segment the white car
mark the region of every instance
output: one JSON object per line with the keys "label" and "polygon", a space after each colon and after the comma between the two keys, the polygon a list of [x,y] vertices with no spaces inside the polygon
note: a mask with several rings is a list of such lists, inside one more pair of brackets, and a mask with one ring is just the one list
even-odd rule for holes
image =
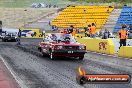
{"label": "white car", "polygon": [[34,35],[34,31],[29,30],[25,30],[21,32],[21,36],[26,37],[32,37]]}

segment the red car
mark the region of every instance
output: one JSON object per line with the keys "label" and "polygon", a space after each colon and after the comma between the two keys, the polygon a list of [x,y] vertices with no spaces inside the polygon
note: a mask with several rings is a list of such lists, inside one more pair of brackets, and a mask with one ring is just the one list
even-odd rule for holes
{"label": "red car", "polygon": [[39,45],[38,50],[44,55],[42,56],[49,55],[50,57],[50,59],[55,59],[57,57],[72,57],[77,58],[81,60],[83,60],[84,56],[84,55],[86,52],[86,46],[83,44],[78,43],[71,34],[57,33],[51,33],[53,34],[48,34],[48,36],[44,38],[43,42],[40,42]]}

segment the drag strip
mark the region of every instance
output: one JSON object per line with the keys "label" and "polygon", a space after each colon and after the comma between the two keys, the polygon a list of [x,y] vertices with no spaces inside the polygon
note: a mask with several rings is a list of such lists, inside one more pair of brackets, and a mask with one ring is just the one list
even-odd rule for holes
{"label": "drag strip", "polygon": [[16,46],[15,43],[10,43],[12,44],[6,43],[1,43],[0,41],[0,53],[4,59],[10,66],[15,73],[16,73],[17,77],[21,79],[22,80],[24,85],[28,88],[116,88],[114,87],[121,88],[131,88],[132,84],[132,83],[128,84],[86,84],[83,86],[78,85],[76,82],[76,72],[79,66],[84,66],[88,74],[128,74],[132,75],[132,70],[131,72],[132,66],[132,61],[124,59],[114,58],[106,56],[102,56],[97,54],[94,54],[89,52],[85,55],[85,59],[82,61],[74,59],[68,58],[63,58],[65,59],[60,58],[54,61],[49,59],[49,57],[42,57],[41,52],[40,54],[37,50],[37,43],[33,41],[29,43],[30,39],[28,42],[25,38],[24,42],[25,41],[22,46]]}

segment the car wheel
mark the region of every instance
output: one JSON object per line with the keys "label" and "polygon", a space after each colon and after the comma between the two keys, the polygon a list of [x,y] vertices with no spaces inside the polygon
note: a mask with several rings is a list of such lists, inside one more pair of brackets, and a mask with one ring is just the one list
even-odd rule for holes
{"label": "car wheel", "polygon": [[4,42],[4,39],[2,39],[2,42]]}
{"label": "car wheel", "polygon": [[4,42],[7,42],[6,38],[5,40],[4,38]]}
{"label": "car wheel", "polygon": [[84,56],[80,56],[79,59],[79,60],[83,60],[84,58]]}
{"label": "car wheel", "polygon": [[38,51],[41,52],[42,52],[42,51],[41,47],[38,47]]}
{"label": "car wheel", "polygon": [[46,54],[42,52],[42,55],[43,57],[48,56]]}
{"label": "car wheel", "polygon": [[16,39],[13,41],[16,42]]}

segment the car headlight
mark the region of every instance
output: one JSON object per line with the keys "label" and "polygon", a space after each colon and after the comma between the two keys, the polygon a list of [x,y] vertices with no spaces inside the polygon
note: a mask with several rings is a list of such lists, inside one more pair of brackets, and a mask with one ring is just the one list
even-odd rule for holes
{"label": "car headlight", "polygon": [[62,46],[57,46],[58,49],[62,49],[64,47]]}
{"label": "car headlight", "polygon": [[54,46],[54,49],[62,49],[64,47],[60,45],[57,46]]}
{"label": "car headlight", "polygon": [[86,47],[82,45],[83,46],[79,46],[79,49],[81,49],[85,50],[86,48]]}

